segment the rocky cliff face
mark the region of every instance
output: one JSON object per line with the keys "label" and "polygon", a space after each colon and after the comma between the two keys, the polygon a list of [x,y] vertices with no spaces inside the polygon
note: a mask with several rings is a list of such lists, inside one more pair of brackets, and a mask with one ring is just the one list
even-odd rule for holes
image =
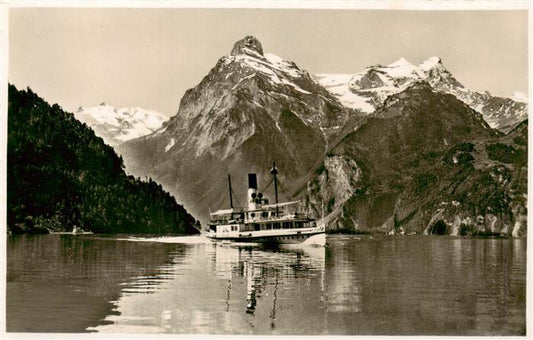
{"label": "rocky cliff face", "polygon": [[323,163],[316,171],[316,176],[313,180],[308,182],[304,199],[304,203],[311,214],[325,218],[326,222],[329,226],[339,226],[343,224],[339,221],[344,203],[359,191],[363,190],[363,174],[362,170],[354,159],[343,155],[327,154]]}

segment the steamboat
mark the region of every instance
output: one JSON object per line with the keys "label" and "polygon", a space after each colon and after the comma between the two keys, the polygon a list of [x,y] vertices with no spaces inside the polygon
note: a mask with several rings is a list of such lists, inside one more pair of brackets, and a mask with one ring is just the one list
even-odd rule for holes
{"label": "steamboat", "polygon": [[248,173],[247,207],[234,207],[233,202],[230,176],[228,176],[230,203],[230,208],[219,210],[210,214],[210,219],[206,236],[213,240],[242,242],[265,243],[300,244],[325,245],[325,225],[306,214],[299,211],[299,201],[283,202],[278,202],[278,190],[277,169],[274,162],[271,172],[273,177],[275,196],[275,203],[270,204],[268,199],[258,192],[257,177],[255,173]]}

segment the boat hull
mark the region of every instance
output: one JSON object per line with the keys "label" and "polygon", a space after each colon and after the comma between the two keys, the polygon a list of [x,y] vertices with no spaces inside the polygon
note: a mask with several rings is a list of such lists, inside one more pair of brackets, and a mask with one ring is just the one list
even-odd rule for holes
{"label": "boat hull", "polygon": [[296,244],[325,245],[325,231],[316,231],[314,232],[283,234],[248,233],[242,233],[239,235],[227,235],[222,236],[208,233],[206,236],[215,241],[226,241],[239,242],[260,243],[283,244]]}

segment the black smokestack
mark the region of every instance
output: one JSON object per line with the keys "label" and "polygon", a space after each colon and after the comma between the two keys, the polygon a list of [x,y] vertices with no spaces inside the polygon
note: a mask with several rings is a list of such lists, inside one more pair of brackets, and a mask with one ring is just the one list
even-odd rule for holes
{"label": "black smokestack", "polygon": [[252,189],[257,189],[257,178],[255,173],[250,173],[249,175],[248,173],[248,178],[249,188]]}

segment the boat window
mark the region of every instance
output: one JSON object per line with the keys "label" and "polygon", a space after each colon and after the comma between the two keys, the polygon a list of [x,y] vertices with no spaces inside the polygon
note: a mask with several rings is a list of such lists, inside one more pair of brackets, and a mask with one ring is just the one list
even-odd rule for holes
{"label": "boat window", "polygon": [[256,223],[255,225],[254,223],[254,229],[257,231],[261,230],[260,229],[260,225]]}
{"label": "boat window", "polygon": [[268,212],[264,211],[266,212],[262,212],[262,217],[266,218],[267,216],[268,218]]}
{"label": "boat window", "polygon": [[280,229],[280,223],[279,222],[275,222],[274,224],[273,222],[273,228],[276,229]]}

